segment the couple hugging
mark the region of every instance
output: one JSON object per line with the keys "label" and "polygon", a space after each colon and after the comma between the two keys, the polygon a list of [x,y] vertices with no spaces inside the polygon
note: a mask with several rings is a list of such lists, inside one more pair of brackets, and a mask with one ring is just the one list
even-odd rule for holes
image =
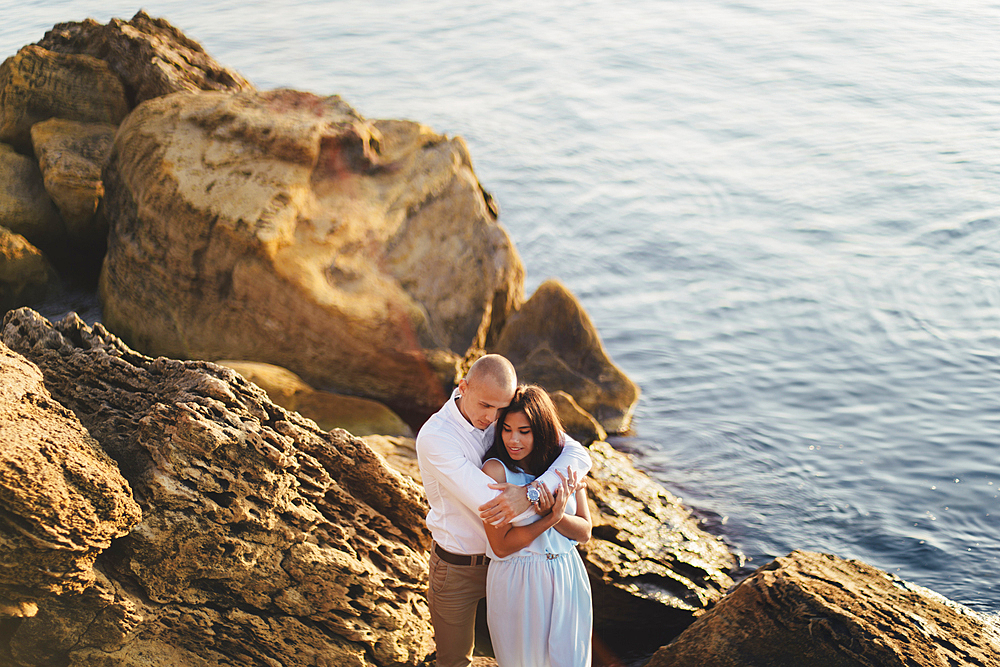
{"label": "couple hugging", "polygon": [[592,603],[589,581],[575,544],[590,539],[591,525],[583,478],[592,466],[586,448],[563,433],[550,398],[540,387],[518,385],[513,365],[501,355],[486,355],[474,363],[447,403],[424,424],[415,439],[419,466],[430,507],[426,522],[433,538],[428,596],[439,667],[470,666],[473,651],[476,609],[479,600],[486,596],[489,628],[497,661],[501,667],[590,666],[591,660]]}

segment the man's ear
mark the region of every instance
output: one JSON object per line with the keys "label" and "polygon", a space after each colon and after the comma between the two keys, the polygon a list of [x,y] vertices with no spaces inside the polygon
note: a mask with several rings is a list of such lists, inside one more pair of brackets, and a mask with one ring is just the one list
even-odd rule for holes
{"label": "man's ear", "polygon": [[458,384],[459,393],[464,395],[468,387],[468,383],[466,379],[462,378]]}

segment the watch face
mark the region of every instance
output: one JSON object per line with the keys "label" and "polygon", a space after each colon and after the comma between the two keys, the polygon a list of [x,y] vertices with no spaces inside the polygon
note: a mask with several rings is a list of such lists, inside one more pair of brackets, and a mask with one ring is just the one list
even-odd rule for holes
{"label": "watch face", "polygon": [[534,503],[540,501],[540,493],[538,489],[534,487],[529,487],[526,491],[527,497],[530,502]]}

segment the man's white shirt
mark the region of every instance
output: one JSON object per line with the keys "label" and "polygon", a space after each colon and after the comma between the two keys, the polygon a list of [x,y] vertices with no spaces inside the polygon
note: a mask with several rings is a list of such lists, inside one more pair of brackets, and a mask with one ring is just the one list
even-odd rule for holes
{"label": "man's white shirt", "polygon": [[[487,486],[495,481],[481,470],[482,458],[493,442],[495,424],[482,431],[476,428],[461,414],[455,399],[459,394],[456,388],[448,402],[421,427],[416,439],[418,464],[430,507],[426,522],[434,541],[449,552],[470,555],[486,553],[487,538],[477,508],[493,499],[499,492]],[[567,467],[571,467],[583,476],[590,470],[591,462],[587,449],[566,435],[562,452],[551,467],[538,479],[553,491],[560,482],[554,470],[565,473]]]}

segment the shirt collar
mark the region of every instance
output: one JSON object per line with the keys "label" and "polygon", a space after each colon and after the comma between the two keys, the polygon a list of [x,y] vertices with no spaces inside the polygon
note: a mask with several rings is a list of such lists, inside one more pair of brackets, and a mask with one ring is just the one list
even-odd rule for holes
{"label": "shirt collar", "polygon": [[455,421],[468,433],[478,432],[480,435],[485,432],[478,429],[466,419],[459,409],[456,399],[460,394],[457,386],[453,391],[452,395],[447,404],[447,410],[451,419]]}

